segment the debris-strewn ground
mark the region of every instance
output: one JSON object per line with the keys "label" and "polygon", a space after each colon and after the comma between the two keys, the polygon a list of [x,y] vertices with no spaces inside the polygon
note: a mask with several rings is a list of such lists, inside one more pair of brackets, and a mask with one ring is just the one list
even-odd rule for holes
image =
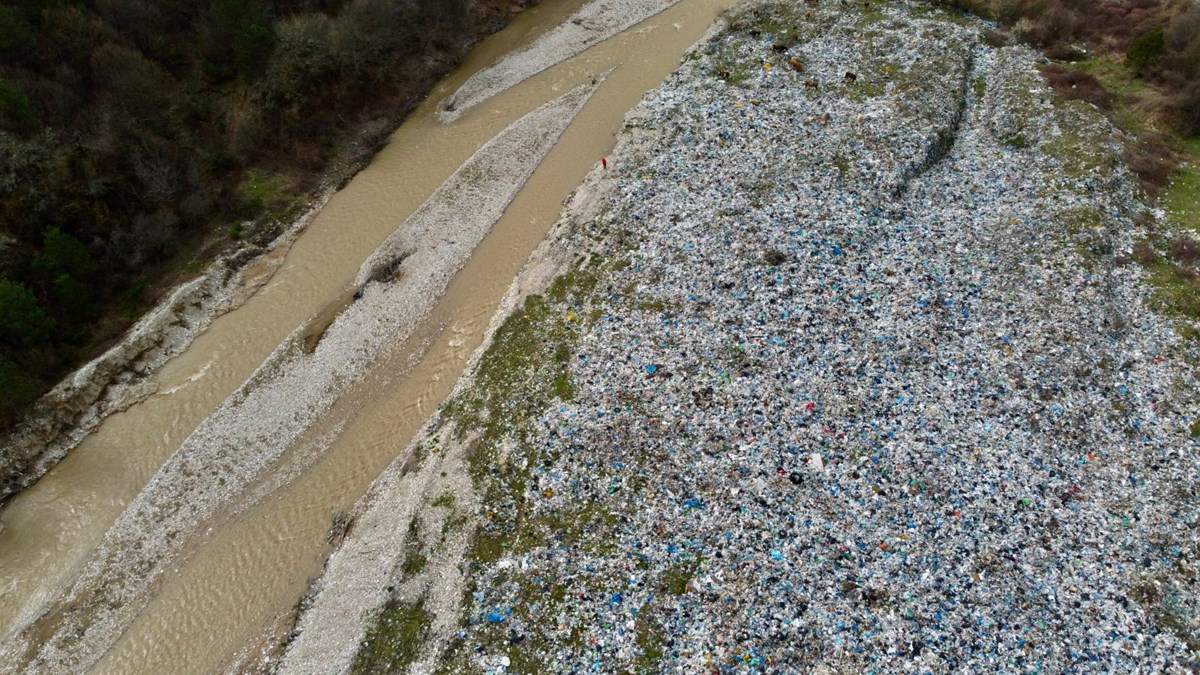
{"label": "debris-strewn ground", "polygon": [[[752,3],[638,108],[591,207],[566,216],[584,259],[499,328],[470,382],[441,413],[470,446],[475,495],[422,545],[433,552],[454,528],[472,529],[459,631],[447,642],[434,640],[421,598],[395,593],[359,646],[359,670],[437,663],[444,672],[799,672],[1159,672],[1196,668],[1197,448],[1190,431],[1197,412],[1188,357],[1168,321],[1146,310],[1146,287],[1127,259],[1140,207],[1106,122],[1084,103],[1055,101],[1035,72],[1032,51],[984,46],[965,20],[900,3]],[[418,574],[394,568],[396,589]]]}

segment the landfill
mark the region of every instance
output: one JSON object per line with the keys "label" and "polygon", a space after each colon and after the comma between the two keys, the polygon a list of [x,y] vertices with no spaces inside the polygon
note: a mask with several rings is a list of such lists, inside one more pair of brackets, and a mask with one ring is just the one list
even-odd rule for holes
{"label": "landfill", "polygon": [[[631,116],[609,167],[600,215],[578,223],[577,239],[605,258],[596,284],[555,299],[547,313],[581,329],[566,361],[571,390],[532,419],[507,461],[525,473],[491,467],[480,480],[487,495],[477,536],[501,538],[502,555],[470,561],[470,590],[461,629],[445,658],[481,671],[608,672],[1183,672],[1197,667],[1197,477],[1194,384],[1171,321],[1150,311],[1142,273],[1126,259],[1143,212],[1107,122],[1088,106],[1059,102],[1039,79],[1032,50],[982,44],[978,24],[915,3],[746,4]],[[512,401],[543,385],[527,380],[511,385]]]}
{"label": "landfill", "polygon": [[[582,186],[557,227],[575,267],[508,319],[421,446],[437,457],[467,446],[473,487],[466,514],[447,516],[441,534],[466,527],[474,543],[454,571],[463,576],[458,626],[448,640],[422,640],[415,672],[710,673],[1192,672],[1199,667],[1200,621],[1195,583],[1198,542],[1195,352],[1176,332],[1176,320],[1154,313],[1145,273],[1128,255],[1148,218],[1109,122],[1088,104],[1058,100],[1041,79],[1032,49],[988,45],[979,21],[920,2],[744,2],[628,117],[617,148]],[[419,577],[396,569],[394,587],[419,595]],[[362,659],[386,634],[371,628],[358,644]]]}

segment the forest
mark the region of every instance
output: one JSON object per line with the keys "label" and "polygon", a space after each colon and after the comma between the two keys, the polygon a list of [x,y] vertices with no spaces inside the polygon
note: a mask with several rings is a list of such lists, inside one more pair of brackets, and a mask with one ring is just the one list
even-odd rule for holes
{"label": "forest", "polygon": [[285,209],[313,191],[334,162],[346,160],[346,147],[376,146],[474,42],[504,24],[508,3],[471,0],[3,0],[0,4],[0,430],[8,427],[64,374],[112,343],[189,264],[201,264],[235,239],[252,235],[240,225]]}

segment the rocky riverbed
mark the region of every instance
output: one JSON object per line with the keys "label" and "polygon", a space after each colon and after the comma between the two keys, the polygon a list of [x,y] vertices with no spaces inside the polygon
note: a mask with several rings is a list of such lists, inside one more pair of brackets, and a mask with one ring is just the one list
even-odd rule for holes
{"label": "rocky riverbed", "polygon": [[[1144,275],[1127,258],[1145,211],[1107,121],[1086,104],[1057,100],[1038,76],[1033,51],[982,43],[980,25],[921,3],[839,2],[743,3],[629,118],[610,170],[594,173],[569,205],[555,235],[511,292],[513,312],[416,448],[420,464],[393,467],[357,508],[358,521],[306,603],[289,655],[299,671],[411,669],[415,672],[773,672],[1182,671],[1196,667],[1197,447],[1190,430],[1198,414],[1191,367],[1171,321],[1148,310]],[[365,578],[360,603],[346,603],[341,590]],[[324,622],[344,622],[336,640],[322,640]],[[549,282],[546,266],[566,269]]]}
{"label": "rocky riverbed", "polygon": [[[217,524],[233,518],[295,476],[279,467],[279,460],[306,430],[383,356],[405,342],[420,325],[450,281],[602,81],[601,75],[593,83],[580,85],[514,122],[481,148],[381,245],[376,254],[364,263],[353,292],[292,333],[244,385],[195,430],[109,530],[64,597],[66,608],[47,617],[6,644],[0,672],[36,671],[61,672],[90,667],[109,649],[148,603],[162,578],[182,559],[184,550]],[[329,437],[316,444],[333,443]]]}

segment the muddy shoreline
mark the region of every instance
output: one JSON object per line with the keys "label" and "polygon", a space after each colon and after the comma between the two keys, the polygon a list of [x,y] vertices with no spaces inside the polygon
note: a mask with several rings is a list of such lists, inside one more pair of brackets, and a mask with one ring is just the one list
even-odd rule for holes
{"label": "muddy shoreline", "polygon": [[[484,146],[380,247],[382,259],[370,258],[361,268],[357,298],[337,314],[306,353],[304,342],[309,326],[299,327],[225,403],[202,423],[117,520],[66,597],[78,599],[63,614],[50,618],[52,635],[40,650],[41,654],[30,666],[56,669],[67,664],[94,663],[121,634],[149,598],[153,588],[186,543],[217,514],[244,500],[243,489],[317,420],[367,367],[416,328],[452,277],[592,93],[595,86],[581,86],[525,116]],[[379,260],[392,261],[395,251],[412,252],[404,257],[404,272],[379,281]]]}
{"label": "muddy shoreline", "polygon": [[[409,551],[422,545],[414,531],[397,523],[416,523],[424,538],[444,527],[454,513],[477,513],[483,506],[471,483],[467,464],[476,436],[459,437],[452,421],[435,413],[394,461],[375,481],[346,517],[346,530],[305,599],[285,653],[274,672],[301,675],[348,671],[373,617],[373,611],[387,602],[394,571],[402,566]],[[528,297],[544,293],[552,281],[565,272],[580,253],[574,224],[598,203],[597,198],[613,185],[601,171],[594,171],[569,199],[562,217],[530,257],[508,289],[448,400],[475,384],[472,374],[491,346],[497,331]],[[427,597],[426,609],[437,617],[432,642],[445,644],[457,626],[465,578],[459,567],[471,540],[470,531],[459,530],[446,540],[429,564],[430,573],[407,581],[399,596]],[[433,503],[453,502],[452,512],[440,511]],[[415,670],[432,670],[437,665],[429,658]]]}

